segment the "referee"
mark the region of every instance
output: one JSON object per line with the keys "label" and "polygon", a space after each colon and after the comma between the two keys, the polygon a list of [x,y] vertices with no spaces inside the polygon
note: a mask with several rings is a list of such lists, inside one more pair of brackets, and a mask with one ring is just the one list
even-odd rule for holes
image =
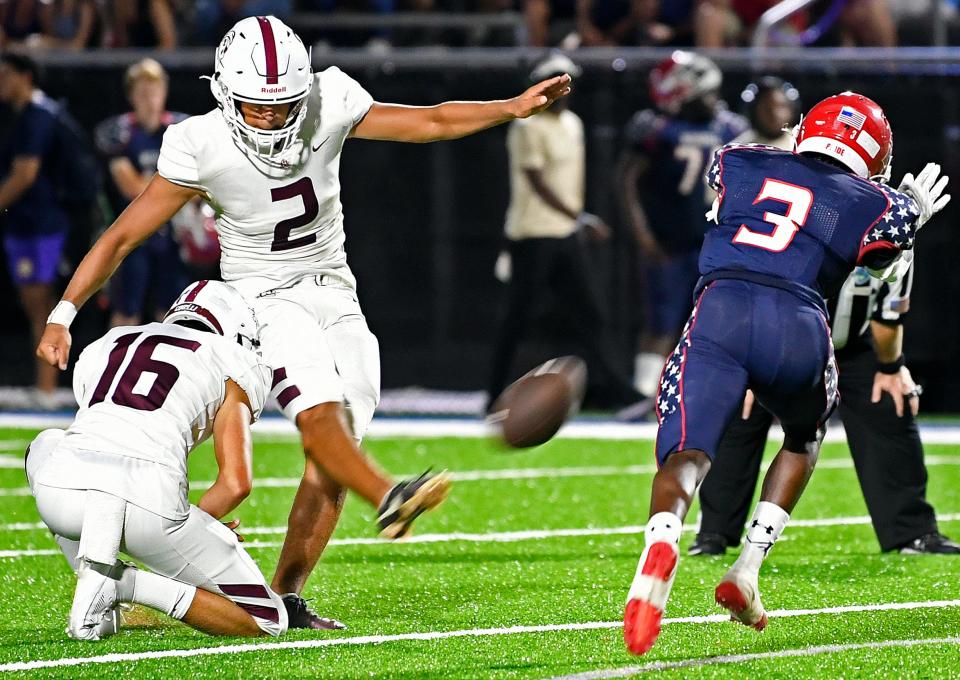
{"label": "referee", "polygon": [[[832,326],[831,331],[839,369],[840,414],[862,490],[881,549],[909,554],[925,553],[960,554],[960,545],[939,533],[934,510],[925,498],[927,478],[922,445],[915,419],[921,390],[913,381],[902,354],[902,319],[908,309],[913,267],[895,284],[886,284],[868,275],[861,267],[853,271],[836,298],[828,301]],[[752,394],[748,391],[743,410],[744,417],[732,420],[719,447],[715,461],[700,490],[702,517],[700,531],[688,554],[723,554],[728,546],[738,546],[757,481],[772,415],[760,405],[752,403]]]}
{"label": "referee", "polygon": [[[603,314],[591,285],[597,274],[591,271],[583,250],[582,234],[599,241],[608,239],[611,231],[599,217],[583,211],[585,188],[585,156],[583,123],[578,116],[567,108],[567,98],[563,98],[538,115],[511,123],[507,137],[510,166],[511,199],[506,218],[505,232],[509,243],[508,254],[502,254],[497,264],[497,279],[509,282],[508,305],[497,334],[488,386],[487,411],[507,384],[512,361],[521,341],[540,306],[550,293],[568,314],[591,374],[600,375],[610,389],[609,398],[618,406],[635,405],[643,399],[629,384],[606,355],[601,342]],[[564,55],[557,53],[536,65],[529,77],[534,82],[565,73],[576,79],[581,69]]]}

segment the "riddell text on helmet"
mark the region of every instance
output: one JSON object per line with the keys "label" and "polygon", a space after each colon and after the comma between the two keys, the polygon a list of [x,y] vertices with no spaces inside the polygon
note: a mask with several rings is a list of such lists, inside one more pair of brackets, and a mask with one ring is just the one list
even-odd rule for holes
{"label": "riddell text on helmet", "polygon": [[277,87],[261,87],[261,93],[267,93],[271,94],[276,93],[282,93],[287,90],[287,86],[281,86]]}

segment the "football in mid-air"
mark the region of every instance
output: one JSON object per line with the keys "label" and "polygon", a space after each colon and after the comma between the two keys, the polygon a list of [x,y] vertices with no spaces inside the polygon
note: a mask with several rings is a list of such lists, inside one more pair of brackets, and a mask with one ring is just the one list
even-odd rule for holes
{"label": "football in mid-air", "polygon": [[543,444],[555,435],[563,424],[579,410],[586,383],[586,366],[583,360],[575,356],[565,356],[550,360],[533,369],[506,388],[493,404],[488,421],[497,428],[499,437],[509,446],[515,448],[527,448]]}

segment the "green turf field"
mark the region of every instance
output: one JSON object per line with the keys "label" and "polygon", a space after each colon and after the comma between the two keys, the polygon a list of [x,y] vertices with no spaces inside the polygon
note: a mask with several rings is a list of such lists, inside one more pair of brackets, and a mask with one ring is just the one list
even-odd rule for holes
{"label": "green turf field", "polygon": [[[15,661],[74,659],[71,664],[29,671],[39,677],[102,678],[278,677],[542,678],[636,666],[650,670],[664,663],[667,677],[960,677],[960,558],[879,554],[845,445],[827,445],[810,486],[790,525],[763,568],[761,586],[771,622],[763,634],[719,619],[712,589],[734,558],[683,558],[667,611],[668,622],[654,651],[639,659],[625,653],[619,626],[622,607],[641,548],[653,459],[651,443],[561,439],[526,454],[504,454],[481,439],[374,439],[367,447],[392,473],[417,473],[431,464],[459,473],[448,503],[416,524],[417,536],[434,540],[399,545],[348,540],[375,536],[372,510],[350,498],[335,537],[304,593],[320,613],[346,622],[350,630],[334,634],[294,631],[279,639],[211,639],[166,621],[126,631],[100,643],[74,643],[64,633],[74,580],[47,533],[33,525],[39,521],[20,468],[0,466],[0,604],[0,676],[16,677]],[[238,511],[252,554],[269,578],[277,556],[303,456],[292,439],[260,437],[254,454],[259,485]],[[930,499],[940,513],[943,533],[960,537],[960,446],[928,446]],[[205,446],[190,456],[194,486],[215,476],[211,448]],[[0,457],[11,463],[33,432],[0,430]],[[110,664],[79,662],[75,659],[120,654]],[[140,653],[175,650],[159,658]],[[688,531],[680,547],[684,550],[693,538]],[[908,608],[890,608],[891,603],[914,603]]]}

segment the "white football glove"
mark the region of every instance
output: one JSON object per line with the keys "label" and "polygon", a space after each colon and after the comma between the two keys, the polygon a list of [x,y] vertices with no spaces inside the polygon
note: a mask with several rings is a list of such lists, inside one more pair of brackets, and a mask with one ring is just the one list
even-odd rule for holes
{"label": "white football glove", "polygon": [[935,163],[928,163],[916,177],[909,173],[904,176],[897,190],[912,197],[916,202],[920,210],[920,216],[916,225],[917,230],[921,227],[935,214],[941,210],[950,201],[950,194],[943,194],[949,179],[946,175],[940,177],[940,166]]}

